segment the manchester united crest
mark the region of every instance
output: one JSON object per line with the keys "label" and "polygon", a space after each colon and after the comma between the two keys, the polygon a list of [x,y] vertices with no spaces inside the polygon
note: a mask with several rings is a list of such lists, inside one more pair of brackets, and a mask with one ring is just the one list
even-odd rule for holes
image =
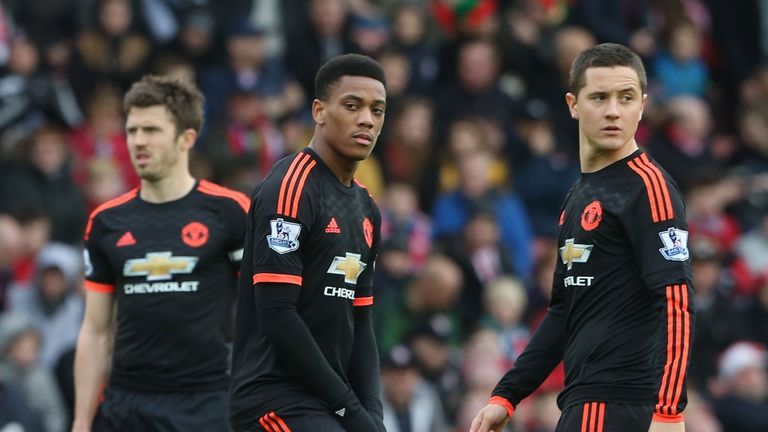
{"label": "manchester united crest", "polygon": [[198,222],[192,222],[183,227],[181,234],[182,241],[190,247],[199,247],[203,245],[208,241],[209,235],[208,227],[202,223]]}
{"label": "manchester united crest", "polygon": [[366,242],[369,248],[372,247],[373,237],[373,225],[370,220],[369,218],[365,218],[363,222],[363,231],[365,239]]}
{"label": "manchester united crest", "polygon": [[602,219],[602,214],[603,210],[600,202],[596,200],[586,206],[582,214],[581,220],[581,224],[582,228],[586,231],[591,231],[598,227]]}

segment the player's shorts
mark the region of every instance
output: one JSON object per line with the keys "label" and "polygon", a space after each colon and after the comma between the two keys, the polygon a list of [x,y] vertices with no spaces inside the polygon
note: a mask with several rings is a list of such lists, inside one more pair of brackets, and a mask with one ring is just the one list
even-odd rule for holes
{"label": "player's shorts", "polygon": [[224,432],[230,431],[227,417],[228,409],[228,396],[227,391],[178,393],[146,393],[119,388],[107,387],[103,401],[100,405],[92,428],[93,432]]}
{"label": "player's shorts", "polygon": [[572,405],[564,410],[556,428],[556,432],[648,432],[652,417],[653,405],[631,405],[614,403],[594,402],[587,402],[582,404]]}
{"label": "player's shorts", "polygon": [[234,432],[345,432],[344,428],[328,409],[310,401],[300,401],[265,413],[257,420],[246,426],[234,428]]}

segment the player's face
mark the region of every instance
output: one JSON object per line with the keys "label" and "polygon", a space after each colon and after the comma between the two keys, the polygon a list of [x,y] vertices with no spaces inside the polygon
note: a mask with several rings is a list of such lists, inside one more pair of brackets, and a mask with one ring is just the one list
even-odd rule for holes
{"label": "player's face", "polygon": [[595,67],[585,70],[585,85],[577,95],[567,93],[566,98],[571,114],[579,123],[581,151],[591,157],[614,153],[623,154],[625,150],[635,145],[634,137],[645,105],[646,95],[642,93],[638,76],[633,68],[622,66],[617,67]]}
{"label": "player's face", "polygon": [[381,82],[372,78],[357,76],[343,76],[336,87],[332,91],[327,101],[316,101],[313,105],[313,115],[320,128],[322,140],[334,153],[349,161],[361,161],[369,156],[375,145],[384,122],[386,101],[386,94],[384,86]]}
{"label": "player's face", "polygon": [[132,107],[127,116],[126,127],[127,143],[132,162],[137,174],[141,179],[153,182],[161,180],[171,175],[182,166],[186,169],[186,152],[191,146],[190,135],[195,133],[189,130],[177,135],[175,125],[170,114],[164,106],[159,105],[144,108]]}

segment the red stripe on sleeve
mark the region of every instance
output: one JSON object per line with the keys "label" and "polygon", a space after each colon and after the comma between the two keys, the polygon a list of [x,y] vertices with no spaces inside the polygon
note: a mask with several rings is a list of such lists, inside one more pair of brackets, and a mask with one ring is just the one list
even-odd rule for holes
{"label": "red stripe on sleeve", "polygon": [[106,293],[115,293],[115,284],[107,284],[99,283],[87,280],[85,280],[84,285],[85,289],[90,291]]}
{"label": "red stripe on sleeve", "polygon": [[293,175],[296,166],[299,162],[307,154],[301,153],[295,157],[290,166],[288,170],[284,176],[282,181],[280,191],[278,197],[278,202],[276,212],[279,214],[284,214],[283,211],[284,201],[286,198],[287,192],[286,190],[289,180]]}
{"label": "red stripe on sleeve", "polygon": [[581,432],[589,432],[588,430],[589,422],[588,424],[589,416],[589,411],[590,403],[588,402],[584,404],[582,416],[582,423]]}
{"label": "red stripe on sleeve", "polygon": [[669,219],[667,216],[666,207],[663,203],[664,198],[661,190],[660,181],[663,182],[663,178],[659,180],[657,173],[652,170],[639,156],[635,161],[638,167],[646,173],[651,182],[658,207],[659,216],[660,222]]}
{"label": "red stripe on sleeve", "polygon": [[373,296],[370,296],[366,297],[358,297],[353,300],[353,306],[368,306],[373,304],[374,300]]}
{"label": "red stripe on sleeve", "polygon": [[648,159],[647,155],[644,153],[640,156],[646,163],[650,169],[654,171],[658,177],[661,185],[661,189],[664,199],[664,203],[667,209],[667,215],[668,219],[674,219],[674,214],[673,209],[666,181],[663,175],[657,166]]}
{"label": "red stripe on sleeve", "polygon": [[253,275],[252,279],[254,284],[261,283],[287,283],[302,286],[302,276],[284,274],[268,273],[258,273]]}
{"label": "red stripe on sleeve", "polygon": [[286,197],[285,204],[283,208],[279,210],[279,213],[286,216],[290,216],[290,212],[292,205],[292,200],[297,199],[295,192],[292,192],[306,164],[310,159],[309,155],[305,155],[306,157],[302,158],[301,162],[300,162],[291,178],[287,189],[286,190]]}
{"label": "red stripe on sleeve", "polygon": [[659,216],[654,195],[652,186],[650,180],[645,172],[638,167],[633,160],[628,162],[628,166],[640,176],[645,184],[646,190],[648,197],[651,210],[651,215],[654,222],[659,222]]}
{"label": "red stripe on sleeve", "polygon": [[307,167],[307,168],[304,172],[298,185],[298,187],[294,197],[295,198],[292,209],[291,213],[291,217],[297,218],[298,214],[299,200],[300,202],[302,192],[307,178],[309,174],[317,163],[313,160]]}

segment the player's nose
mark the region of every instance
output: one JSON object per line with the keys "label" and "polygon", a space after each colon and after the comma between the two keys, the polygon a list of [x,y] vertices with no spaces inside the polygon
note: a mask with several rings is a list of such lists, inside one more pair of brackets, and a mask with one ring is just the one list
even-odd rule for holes
{"label": "player's nose", "polygon": [[360,110],[357,120],[357,124],[360,126],[373,127],[373,114],[371,108],[365,108]]}

